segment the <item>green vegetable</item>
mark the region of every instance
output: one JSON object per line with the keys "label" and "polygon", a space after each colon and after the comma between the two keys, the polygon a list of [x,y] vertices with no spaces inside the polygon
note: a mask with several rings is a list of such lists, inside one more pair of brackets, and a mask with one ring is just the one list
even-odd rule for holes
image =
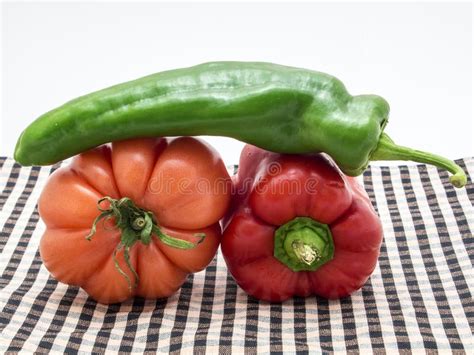
{"label": "green vegetable", "polygon": [[333,158],[344,173],[354,176],[363,173],[370,160],[412,160],[436,165],[453,173],[449,180],[457,187],[466,185],[466,176],[463,170],[453,162],[435,155],[397,146],[382,132],[387,122],[390,107],[383,98],[373,95],[351,96],[340,81],[324,73],[266,63],[226,62],[214,62],[187,68],[162,72],[115,86],[77,98],[41,116],[22,132],[15,150],[15,159],[23,165],[48,165],[107,142],[135,137],[157,136],[210,135],[231,137],[271,151],[286,153],[325,152]]}

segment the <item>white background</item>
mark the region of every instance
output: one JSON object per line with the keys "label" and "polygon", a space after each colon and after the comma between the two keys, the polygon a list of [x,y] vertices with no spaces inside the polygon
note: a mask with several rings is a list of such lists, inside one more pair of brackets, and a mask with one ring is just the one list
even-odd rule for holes
{"label": "white background", "polygon": [[[2,3],[2,93],[0,154],[11,156],[20,131],[39,115],[77,96],[108,86],[159,71],[217,60],[249,60],[268,61],[327,72],[341,79],[352,94],[373,93],[385,97],[391,105],[391,118],[386,130],[398,143],[443,154],[452,159],[474,155],[472,108],[472,5],[468,3],[381,3],[220,3],[34,3],[7,3]],[[227,164],[237,163],[242,143],[225,138],[207,138],[222,154]]]}

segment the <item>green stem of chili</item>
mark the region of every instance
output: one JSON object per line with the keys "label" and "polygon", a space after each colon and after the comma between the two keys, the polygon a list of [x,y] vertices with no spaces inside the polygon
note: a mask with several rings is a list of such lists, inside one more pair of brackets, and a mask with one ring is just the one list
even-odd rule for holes
{"label": "green stem of chili", "polygon": [[447,170],[453,174],[449,179],[450,181],[455,187],[460,188],[465,186],[467,182],[467,177],[463,169],[458,165],[452,161],[440,156],[426,152],[421,151],[402,146],[397,145],[391,140],[389,136],[384,133],[382,133],[377,147],[371,156],[370,160],[374,161],[379,160],[397,160],[412,161],[434,165],[440,168]]}

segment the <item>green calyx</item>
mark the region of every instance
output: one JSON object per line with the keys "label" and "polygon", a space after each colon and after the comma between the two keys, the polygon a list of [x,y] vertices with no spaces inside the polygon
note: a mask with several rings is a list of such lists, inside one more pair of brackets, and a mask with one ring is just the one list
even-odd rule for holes
{"label": "green calyx", "polygon": [[293,271],[314,271],[332,259],[334,255],[334,244],[331,232],[328,225],[320,223],[308,217],[297,217],[281,226],[274,232],[274,257],[284,264]]}
{"label": "green calyx", "polygon": [[[94,221],[90,232],[86,237],[90,242],[97,229],[97,225],[100,220],[115,219],[115,228],[121,229],[121,240],[115,249],[113,255],[114,264],[117,270],[127,281],[130,291],[137,287],[139,280],[139,276],[133,267],[130,262],[130,250],[136,242],[140,242],[146,245],[150,244],[153,235],[169,246],[180,249],[191,249],[195,247],[203,241],[205,237],[205,233],[199,233],[194,236],[200,238],[194,243],[177,238],[172,237],[162,232],[157,221],[152,212],[137,207],[131,199],[126,197],[119,200],[107,196],[100,199],[97,204],[100,214]],[[132,284],[130,278],[121,268],[116,257],[118,252],[124,248],[124,258],[128,268],[134,276],[135,280],[134,286]],[[104,201],[109,202],[109,207],[105,208],[101,206]]]}
{"label": "green calyx", "polygon": [[446,170],[452,173],[449,179],[452,185],[458,188],[461,188],[465,186],[467,182],[467,176],[463,169],[452,161],[443,157],[433,154],[397,145],[393,141],[387,134],[382,133],[376,148],[370,157],[371,161],[380,160],[406,160],[429,164],[433,165]]}

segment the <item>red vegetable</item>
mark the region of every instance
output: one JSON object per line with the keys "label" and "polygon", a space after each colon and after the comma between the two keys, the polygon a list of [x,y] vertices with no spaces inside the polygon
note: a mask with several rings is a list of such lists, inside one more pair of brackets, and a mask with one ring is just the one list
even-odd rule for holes
{"label": "red vegetable", "polygon": [[227,209],[230,197],[226,187],[230,179],[220,156],[212,147],[197,139],[188,137],[181,137],[172,140],[163,138],[142,138],[119,141],[90,150],[75,157],[70,164],[58,169],[49,179],[39,199],[39,214],[47,227],[40,243],[40,253],[45,266],[57,280],[67,284],[80,286],[93,298],[101,303],[121,302],[136,295],[152,299],[171,296],[184,283],[188,274],[202,270],[210,263],[216,253],[221,235],[219,221]]}
{"label": "red vegetable", "polygon": [[375,268],[382,240],[382,227],[366,193],[354,178],[345,176],[327,156],[321,154],[313,155],[284,155],[268,152],[247,144],[242,152],[238,174],[235,179],[235,189],[231,208],[224,222],[226,227],[221,246],[223,254],[229,270],[240,287],[255,298],[271,301],[282,301],[296,295],[304,297],[313,294],[329,298],[344,297],[363,286]]}

